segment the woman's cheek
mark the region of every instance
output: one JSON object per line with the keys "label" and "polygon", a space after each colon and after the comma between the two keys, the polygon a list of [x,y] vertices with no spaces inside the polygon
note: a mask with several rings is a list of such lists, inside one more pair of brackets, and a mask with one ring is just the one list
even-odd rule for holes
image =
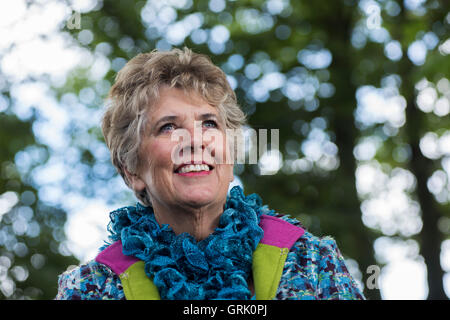
{"label": "woman's cheek", "polygon": [[157,141],[153,141],[149,144],[148,149],[148,153],[149,151],[148,157],[152,159],[153,164],[159,166],[157,167],[164,166],[170,166],[172,165],[171,158],[171,153],[172,147],[170,143],[166,141],[160,140]]}
{"label": "woman's cheek", "polygon": [[229,144],[227,144],[227,139],[225,134],[221,131],[216,131],[213,142],[210,146],[210,153],[212,158],[213,156],[215,164],[229,164],[233,163],[233,154]]}
{"label": "woman's cheek", "polygon": [[164,173],[172,169],[172,164],[170,160],[170,154],[167,159],[166,152],[167,145],[158,141],[150,141],[145,144],[144,151],[141,158],[145,168],[144,169],[143,176],[145,176],[146,184],[150,187],[160,184],[162,182]]}

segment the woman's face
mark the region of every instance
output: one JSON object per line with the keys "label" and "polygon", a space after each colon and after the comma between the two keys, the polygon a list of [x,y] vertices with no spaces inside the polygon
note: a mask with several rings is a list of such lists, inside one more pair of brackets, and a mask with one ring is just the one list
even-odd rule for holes
{"label": "woman's face", "polygon": [[143,134],[139,156],[140,162],[138,174],[131,176],[132,187],[138,192],[146,188],[151,198],[153,206],[160,205],[167,207],[197,208],[224,205],[229,185],[233,178],[233,165],[224,161],[226,148],[225,127],[217,109],[209,104],[196,94],[187,94],[182,90],[168,87],[161,89],[159,101],[149,109],[147,116],[146,130]]}

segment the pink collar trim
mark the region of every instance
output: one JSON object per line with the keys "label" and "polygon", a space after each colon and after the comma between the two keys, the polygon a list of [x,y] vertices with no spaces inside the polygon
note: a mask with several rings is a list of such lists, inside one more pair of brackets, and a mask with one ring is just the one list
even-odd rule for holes
{"label": "pink collar trim", "polygon": [[260,243],[274,246],[282,248],[291,248],[294,244],[305,232],[302,228],[294,225],[282,219],[267,215],[262,215],[260,221],[260,226],[264,231],[264,235]]}

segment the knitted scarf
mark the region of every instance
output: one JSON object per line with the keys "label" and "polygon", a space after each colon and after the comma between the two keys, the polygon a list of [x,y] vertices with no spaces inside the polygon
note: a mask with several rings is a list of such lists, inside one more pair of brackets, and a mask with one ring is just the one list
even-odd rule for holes
{"label": "knitted scarf", "polygon": [[110,216],[111,220],[108,226],[111,241],[122,240],[123,254],[133,256],[144,261],[146,274],[151,278],[158,289],[162,299],[184,299],[188,300],[199,299],[236,299],[243,300],[251,298],[251,293],[248,287],[247,281],[252,269],[252,255],[263,235],[263,230],[258,226],[261,213],[262,201],[258,195],[253,194],[246,197],[240,187],[235,186],[230,192],[218,225],[214,232],[203,240],[197,242],[190,234],[186,233],[176,235],[167,223],[161,226],[156,221],[152,207],[145,207],[138,203],[135,207],[125,207],[112,212]]}

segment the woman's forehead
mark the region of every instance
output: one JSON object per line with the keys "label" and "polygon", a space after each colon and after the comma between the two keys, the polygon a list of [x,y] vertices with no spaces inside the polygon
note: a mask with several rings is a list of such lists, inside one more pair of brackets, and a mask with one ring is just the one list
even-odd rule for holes
{"label": "woman's forehead", "polygon": [[196,92],[186,92],[180,89],[170,88],[165,88],[161,90],[158,101],[153,106],[149,108],[149,117],[152,122],[160,119],[164,117],[184,117],[192,114],[197,118],[205,118],[207,114],[210,117],[214,115],[219,118],[219,113],[217,108],[212,106],[206,101]]}

